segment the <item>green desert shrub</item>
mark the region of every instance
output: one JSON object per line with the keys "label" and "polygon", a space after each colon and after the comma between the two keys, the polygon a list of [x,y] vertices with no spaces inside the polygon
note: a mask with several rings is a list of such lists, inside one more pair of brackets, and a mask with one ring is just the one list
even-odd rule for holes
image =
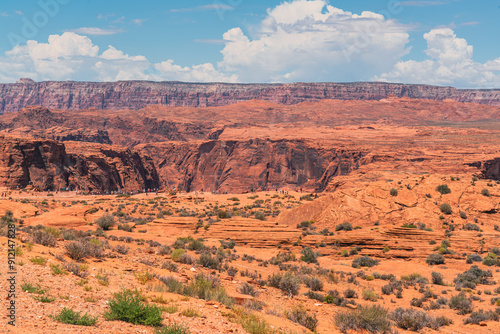
{"label": "green desert shrub", "polygon": [[102,246],[97,243],[91,242],[85,239],[77,241],[73,241],[65,246],[66,254],[72,259],[76,261],[81,261],[86,258],[89,257],[101,258],[103,255],[103,250]]}
{"label": "green desert shrub", "polygon": [[431,254],[427,257],[426,262],[427,264],[432,265],[436,265],[443,264],[445,263],[445,259],[443,255],[441,254]]}
{"label": "green desert shrub", "polygon": [[343,223],[336,226],[335,231],[352,231],[353,229],[352,225],[350,223],[346,222]]}
{"label": "green desert shrub", "polygon": [[267,284],[272,287],[280,289],[283,293],[291,297],[298,295],[300,287],[300,283],[299,279],[292,274],[288,273],[284,275],[278,273],[268,277]]}
{"label": "green desert shrub", "polygon": [[494,253],[489,253],[483,260],[483,265],[490,266],[500,266],[500,257],[499,257]]}
{"label": "green desert shrub", "polygon": [[432,282],[433,284],[440,285],[445,285],[444,283],[444,279],[442,274],[438,272],[432,272],[431,274]]}
{"label": "green desert shrub", "polygon": [[413,273],[409,275],[405,275],[401,276],[401,280],[406,282],[410,284],[410,285],[421,284],[426,284],[429,282],[428,279],[419,273]]}
{"label": "green desert shrub", "polygon": [[500,314],[496,312],[479,310],[480,311],[473,312],[465,319],[464,320],[464,324],[480,324],[481,322],[492,321],[499,321]]}
{"label": "green desert shrub", "polygon": [[391,319],[395,322],[398,327],[407,330],[418,332],[422,331],[425,328],[430,328],[436,330],[441,326],[448,325],[452,323],[452,321],[444,317],[434,318],[428,315],[423,311],[419,310],[398,308],[391,314]]}
{"label": "green desert shrub", "polygon": [[343,293],[345,298],[350,299],[356,298],[358,297],[356,291],[350,288],[349,288],[345,290],[344,291]]}
{"label": "green desert shrub", "polygon": [[451,193],[451,191],[448,186],[449,185],[443,184],[439,185],[438,185],[436,189],[439,193],[443,194],[447,194]]}
{"label": "green desert shrub", "polygon": [[317,258],[321,255],[317,252],[316,252],[309,247],[304,247],[301,252],[302,256],[301,255],[301,260],[308,263],[318,263]]}
{"label": "green desert shrub", "polygon": [[319,291],[323,290],[323,288],[324,284],[323,284],[322,280],[316,277],[311,277],[313,278],[308,278],[304,280],[303,281],[305,285],[313,291]]}
{"label": "green desert shrub", "polygon": [[472,312],[473,308],[473,305],[471,299],[466,296],[465,293],[461,292],[460,294],[451,297],[448,304],[449,307],[458,311],[458,314],[463,315],[467,314]]}
{"label": "green desert shrub", "polygon": [[458,274],[454,281],[456,288],[467,288],[472,289],[476,288],[477,284],[484,284],[488,282],[488,278],[492,277],[492,272],[489,270],[484,270],[480,269],[477,265],[473,265],[470,269],[462,273]]}
{"label": "green desert shrub", "polygon": [[308,313],[306,309],[302,308],[298,307],[300,308],[294,308],[290,310],[285,312],[285,316],[290,320],[303,326],[310,330],[310,331],[315,332],[318,323],[318,319],[317,319],[315,314],[311,315]]}
{"label": "green desert shrub", "polygon": [[237,307],[233,309],[235,317],[236,322],[240,323],[244,330],[250,334],[257,334],[276,333],[266,321],[255,314],[249,312],[243,308]]}
{"label": "green desert shrub", "polygon": [[114,249],[117,253],[124,255],[128,254],[128,253],[130,249],[129,247],[122,244],[118,244]]}
{"label": "green desert shrub", "polygon": [[362,298],[365,300],[374,302],[377,301],[379,296],[378,296],[376,292],[370,289],[366,289],[362,291]]}
{"label": "green desert shrub", "polygon": [[452,212],[451,206],[449,204],[445,203],[444,203],[440,205],[440,211],[445,214],[448,215],[450,215]]}
{"label": "green desert shrub", "polygon": [[199,264],[206,268],[213,269],[218,269],[220,265],[220,262],[217,257],[212,256],[208,253],[202,253],[200,257],[198,263],[199,261]]}
{"label": "green desert shrub", "polygon": [[179,248],[175,249],[174,249],[171,254],[171,259],[176,262],[178,262],[180,258],[186,252],[183,249]]}
{"label": "green desert shrub", "polygon": [[153,305],[149,305],[143,302],[140,294],[136,291],[127,290],[123,290],[120,292],[115,293],[109,301],[109,310],[104,315],[105,319],[110,320],[118,320],[138,325],[155,326],[160,326],[162,319],[162,310],[160,307]]}
{"label": "green desert shrub", "polygon": [[114,217],[111,215],[109,213],[98,218],[95,222],[95,224],[101,228],[103,229],[101,230],[107,231],[108,230],[115,225]]}
{"label": "green desert shrub", "polygon": [[180,294],[209,301],[214,300],[219,302],[227,306],[233,306],[234,300],[228,296],[225,290],[221,285],[219,280],[215,277],[210,275],[203,275],[201,274],[194,277],[196,278],[188,284],[184,284],[172,277],[168,276],[162,276],[158,278],[167,288],[169,292]]}
{"label": "green desert shrub", "polygon": [[92,326],[97,323],[98,317],[93,317],[86,313],[82,316],[80,312],[76,312],[69,308],[64,307],[59,313],[55,315],[51,315],[50,317],[57,321],[67,324],[83,326]]}
{"label": "green desert shrub", "polygon": [[463,227],[464,230],[475,231],[480,231],[480,229],[478,225],[473,223],[466,223],[468,224],[464,224]]}
{"label": "green desert shrub", "polygon": [[488,197],[492,196],[491,195],[488,189],[482,189],[481,192],[482,195]]}
{"label": "green desert shrub", "polygon": [[25,292],[36,294],[44,294],[48,291],[40,286],[40,284],[33,284],[29,282],[25,282],[21,284],[21,290]]}
{"label": "green desert shrub", "polygon": [[41,229],[42,230],[37,230],[33,232],[31,236],[32,238],[33,243],[40,244],[44,246],[51,247],[55,247],[56,245],[56,238],[45,230]]}
{"label": "green desert shrub", "polygon": [[299,281],[295,276],[291,275],[285,275],[281,280],[280,284],[279,285],[279,289],[284,293],[289,296],[294,296],[298,295],[300,287],[300,285]]}
{"label": "green desert shrub", "polygon": [[378,305],[373,305],[369,306],[361,306],[354,310],[350,310],[337,313],[334,317],[334,322],[339,331],[343,333],[359,332],[366,331],[372,333],[392,333],[391,328],[391,323],[388,312],[386,309]]}
{"label": "green desert shrub", "polygon": [[242,294],[249,295],[255,297],[259,294],[256,288],[252,285],[247,283],[244,283],[239,286],[238,291],[239,292]]}
{"label": "green desert shrub", "polygon": [[204,244],[202,239],[198,239],[190,242],[187,246],[188,249],[190,250],[197,251],[201,251],[207,248]]}
{"label": "green desert shrub", "polygon": [[190,334],[189,328],[186,325],[177,323],[178,322],[173,322],[161,328],[155,330],[154,334]]}
{"label": "green desert shrub", "polygon": [[372,267],[376,265],[378,265],[379,261],[371,258],[368,256],[362,256],[357,258],[352,261],[352,266],[353,268],[364,267]]}

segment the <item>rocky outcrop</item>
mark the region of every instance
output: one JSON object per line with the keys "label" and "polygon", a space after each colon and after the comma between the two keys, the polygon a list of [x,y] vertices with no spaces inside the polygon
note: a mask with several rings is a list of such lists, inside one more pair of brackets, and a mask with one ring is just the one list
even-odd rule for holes
{"label": "rocky outcrop", "polygon": [[500,158],[494,158],[496,159],[489,160],[482,163],[480,167],[482,170],[483,177],[489,179],[500,180]]}
{"label": "rocky outcrop", "polygon": [[76,142],[64,143],[52,140],[41,140],[25,138],[18,138],[0,135],[0,148],[3,153],[0,157],[0,185],[13,189],[30,186],[44,190],[54,190],[68,187],[85,191],[142,190],[146,188],[158,188],[160,183],[154,165],[150,159],[128,149],[115,146]]}
{"label": "rocky outcrop", "polygon": [[218,140],[193,143],[181,143],[171,142],[141,145],[136,148],[154,158],[161,179],[170,187],[174,186],[187,191],[200,190],[198,189],[238,192],[271,188],[299,188],[322,191],[335,176],[343,175],[358,168],[361,160],[366,152],[344,150],[331,147],[326,148],[306,140],[289,140],[253,139],[245,141],[222,141]]}
{"label": "rocky outcrop", "polygon": [[42,130],[34,129],[30,127],[21,127],[21,128],[1,130],[0,134],[5,134],[17,137],[25,137],[42,138],[65,142],[69,141],[88,142],[104,144],[112,144],[107,131],[90,129],[73,129],[62,127],[55,127]]}
{"label": "rocky outcrop", "polygon": [[102,83],[80,82],[36,82],[27,80],[11,84],[0,84],[0,113],[14,112],[30,105],[38,105],[53,109],[80,110],[92,108],[109,110],[130,109],[139,109],[152,105],[203,107],[226,105],[253,99],[261,99],[283,104],[296,104],[302,102],[329,99],[354,100],[379,100],[389,96],[439,100],[452,99],[459,102],[469,102],[493,105],[500,105],[500,90],[479,90],[432,86],[384,83],[304,83],[282,84],[243,84],[209,83],[156,82],[136,81],[125,81]]}
{"label": "rocky outcrop", "polygon": [[210,121],[204,120],[198,123],[188,122],[183,119],[177,121],[169,120],[168,114],[160,118],[156,116],[151,116],[146,112],[134,111],[130,114],[120,112],[116,115],[110,115],[100,112],[56,112],[40,106],[29,106],[16,113],[4,114],[0,119],[0,129],[4,133],[64,141],[76,141],[118,145],[130,147],[141,143],[174,140],[184,141],[194,139],[204,139],[210,134],[212,125]]}

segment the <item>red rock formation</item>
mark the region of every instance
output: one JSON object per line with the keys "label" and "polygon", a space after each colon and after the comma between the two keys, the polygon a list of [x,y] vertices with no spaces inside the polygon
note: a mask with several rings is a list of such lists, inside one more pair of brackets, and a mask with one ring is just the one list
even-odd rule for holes
{"label": "red rock formation", "polygon": [[130,113],[120,112],[110,115],[104,111],[71,112],[56,112],[40,106],[29,106],[16,113],[5,114],[0,120],[0,130],[6,133],[22,134],[38,138],[45,138],[63,141],[79,141],[121,145],[131,147],[135,145],[147,142],[153,142],[169,140],[178,140],[203,139],[209,135],[212,125],[210,121],[204,120],[197,124],[180,119],[176,121],[168,117],[168,113],[161,117],[150,115],[146,112],[134,111]]}
{"label": "red rock formation", "polygon": [[12,189],[25,187],[29,185],[44,190],[52,190],[68,187],[89,191],[140,190],[159,187],[159,180],[151,160],[127,149],[114,146],[86,143],[70,142],[65,144],[51,140],[40,140],[25,138],[18,138],[0,135],[0,149],[4,153],[0,155],[0,184]]}
{"label": "red rock formation", "polygon": [[141,145],[136,148],[153,157],[159,169],[159,174],[165,184],[178,187],[184,190],[191,191],[201,189],[237,192],[270,188],[293,188],[298,187],[310,190],[322,191],[335,176],[346,174],[359,167],[360,161],[366,152],[337,149],[333,147],[324,147],[313,142],[302,140],[285,140],[254,139],[246,141],[209,141],[198,143],[180,143],[172,142]]}
{"label": "red rock formation", "polygon": [[[99,151],[92,156],[102,156],[102,161],[113,160],[108,154],[86,143],[110,143],[148,154],[152,159],[162,185],[174,186],[186,190],[202,189],[238,192],[266,188],[302,188],[309,191],[337,189],[337,176],[356,170],[361,165],[377,166],[368,171],[370,175],[394,168],[432,172],[455,172],[466,162],[487,160],[497,156],[495,135],[492,131],[500,114],[500,107],[477,104],[391,97],[380,101],[355,101],[325,100],[318,102],[306,102],[290,106],[255,100],[242,102],[228,106],[201,108],[153,106],[139,110],[104,111],[99,110],[66,111],[52,110],[42,107],[28,107],[17,113],[8,113],[0,116],[0,133],[11,136],[53,139],[63,141],[67,151],[82,156],[85,163],[93,163],[88,152]],[[101,181],[83,180],[82,183],[94,187],[101,183],[108,189],[133,186],[121,184],[113,168],[94,167],[102,171]],[[489,130],[469,129],[467,124],[487,126]],[[135,175],[133,171],[123,171],[122,175]],[[470,122],[461,125],[455,129],[455,122]],[[469,158],[464,162],[465,151]]]}
{"label": "red rock formation", "polygon": [[489,179],[500,180],[500,158],[494,158],[496,159],[489,160],[482,163],[480,163],[480,169],[482,166],[482,173],[484,178]]}
{"label": "red rock formation", "polygon": [[238,84],[126,81],[109,83],[71,82],[36,82],[26,80],[11,84],[0,84],[0,113],[18,111],[30,105],[40,105],[52,109],[79,110],[91,108],[115,110],[124,109],[140,109],[150,105],[182,106],[201,107],[227,105],[246,100],[259,99],[285,104],[289,104],[326,99],[359,100],[379,100],[389,96],[439,100],[453,99],[458,102],[470,102],[494,105],[500,105],[500,90],[463,90],[447,87],[383,83],[304,83],[282,84]]}

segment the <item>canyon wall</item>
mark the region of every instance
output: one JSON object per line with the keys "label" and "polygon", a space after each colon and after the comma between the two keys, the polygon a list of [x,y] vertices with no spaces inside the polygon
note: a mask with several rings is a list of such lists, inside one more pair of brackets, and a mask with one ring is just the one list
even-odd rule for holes
{"label": "canyon wall", "polygon": [[42,139],[19,138],[2,135],[0,139],[0,150],[4,153],[0,154],[0,185],[10,189],[23,188],[30,186],[43,190],[54,190],[69,187],[86,191],[142,190],[146,188],[158,188],[160,183],[155,167],[150,159],[128,149],[114,146],[89,143],[70,142],[64,143],[52,140]]}
{"label": "canyon wall", "polygon": [[451,99],[460,102],[469,102],[493,105],[500,105],[500,90],[462,90],[450,87],[384,83],[304,83],[282,84],[244,84],[210,83],[155,82],[137,81],[125,81],[101,83],[89,82],[35,82],[26,78],[17,83],[9,84],[0,84],[0,113],[18,111],[30,105],[38,105],[53,109],[80,110],[92,108],[113,110],[126,109],[139,109],[152,105],[203,107],[226,105],[253,99],[266,100],[283,104],[296,104],[302,102],[326,99],[357,100],[377,100],[390,96],[437,100]]}
{"label": "canyon wall", "polygon": [[322,191],[335,176],[344,175],[358,168],[366,152],[337,149],[333,147],[322,147],[311,141],[303,140],[287,140],[254,139],[243,141],[222,141],[218,140],[186,143],[174,142],[156,143],[141,145],[137,148],[154,159],[160,177],[168,187],[176,186],[185,191],[204,190],[214,190],[232,192],[241,192],[254,190],[282,188],[300,188],[311,191]]}

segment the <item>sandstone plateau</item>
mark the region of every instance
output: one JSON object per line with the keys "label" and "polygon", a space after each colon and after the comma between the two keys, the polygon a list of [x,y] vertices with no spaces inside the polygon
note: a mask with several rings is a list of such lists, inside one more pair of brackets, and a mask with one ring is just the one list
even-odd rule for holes
{"label": "sandstone plateau", "polygon": [[[84,152],[103,145],[115,146],[106,151],[139,152],[128,167],[119,169],[126,179],[142,181],[124,182],[99,182],[101,190],[107,191],[167,187],[189,191],[201,189],[235,193],[268,188],[304,189],[310,191],[321,191],[335,187],[336,177],[350,173],[364,165],[377,166],[383,162],[389,170],[393,168],[415,170],[422,172],[464,170],[467,164],[493,178],[498,178],[498,165],[492,162],[499,156],[497,143],[500,120],[500,107],[468,103],[390,97],[377,101],[355,101],[327,100],[286,105],[254,100],[227,106],[201,108],[153,106],[138,110],[98,110],[94,109],[75,111],[55,110],[32,106],[15,113],[8,113],[0,117],[0,133],[13,137],[54,140],[71,147],[76,152]],[[54,185],[33,184],[41,189],[58,188]],[[63,180],[60,187],[70,187],[69,178]],[[85,189],[96,189],[95,185],[81,186]],[[18,186],[12,180],[4,186]],[[144,170],[148,170],[148,177],[144,177]]]}
{"label": "sandstone plateau", "polygon": [[244,84],[161,82],[125,81],[103,83],[87,82],[36,82],[26,79],[13,84],[0,84],[0,112],[14,112],[31,105],[39,105],[52,109],[77,110],[92,108],[117,110],[126,108],[139,109],[152,105],[201,107],[227,105],[246,100],[259,99],[284,104],[292,104],[329,99],[356,100],[378,100],[391,96],[438,100],[451,99],[460,102],[470,102],[493,105],[500,105],[500,90],[461,90],[449,87],[384,83],[304,83],[282,84]]}

